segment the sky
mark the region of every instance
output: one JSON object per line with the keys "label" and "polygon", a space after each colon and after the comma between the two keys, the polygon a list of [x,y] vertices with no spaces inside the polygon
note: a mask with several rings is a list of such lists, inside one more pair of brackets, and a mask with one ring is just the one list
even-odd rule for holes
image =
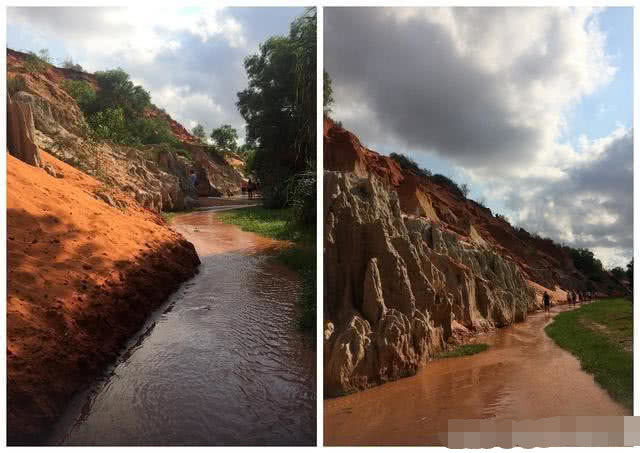
{"label": "sky", "polygon": [[213,128],[229,123],[237,129],[242,143],[245,124],[235,105],[237,98],[236,93],[246,88],[248,83],[243,64],[245,57],[259,52],[259,45],[272,35],[288,35],[290,22],[304,12],[304,8],[273,7],[269,8],[169,7],[157,6],[150,12],[147,4],[139,7],[8,7],[7,12],[7,46],[12,49],[37,51],[46,47],[57,66],[70,57],[89,72],[122,67],[135,83],[150,91],[152,101],[189,129],[200,123],[209,134]]}
{"label": "sky", "polygon": [[472,188],[469,197],[506,216],[512,224],[573,247],[591,249],[607,268],[626,265],[633,255],[633,53],[633,9],[627,8],[324,8],[324,64],[332,79],[335,99],[331,116],[360,137],[365,145],[386,155],[392,152],[408,154],[423,167],[451,178]]}

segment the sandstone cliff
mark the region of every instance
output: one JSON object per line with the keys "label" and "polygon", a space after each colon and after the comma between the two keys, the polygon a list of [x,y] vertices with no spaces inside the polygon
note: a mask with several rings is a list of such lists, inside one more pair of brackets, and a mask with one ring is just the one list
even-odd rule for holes
{"label": "sandstone cliff", "polygon": [[[225,196],[240,193],[244,180],[242,175],[223,158],[211,153],[192,136],[186,129],[167,114],[152,106],[145,111],[145,116],[162,118],[167,121],[173,134],[180,140],[185,151],[182,155],[167,145],[148,145],[140,148],[130,147],[91,139],[84,115],[75,101],[62,87],[65,80],[83,80],[97,88],[97,83],[92,75],[75,70],[50,67],[44,72],[28,72],[23,68],[26,54],[7,49],[8,78],[21,77],[25,83],[24,89],[12,96],[10,102],[17,108],[28,109],[31,113],[34,129],[32,140],[36,146],[112,187],[117,188],[129,194],[144,206],[156,212],[178,210],[190,207],[197,196]],[[205,182],[197,190],[191,182],[189,175],[191,168],[201,175],[199,180]]]}
{"label": "sandstone cliff", "polygon": [[365,148],[353,134],[325,118],[324,131],[324,219],[325,223],[324,376],[325,396],[335,396],[412,374],[439,351],[459,341],[462,336],[521,321],[540,306],[542,292],[549,291],[555,303],[565,303],[565,288],[582,289],[589,281],[574,268],[571,258],[548,242],[514,229],[502,219],[494,217],[490,211],[446,186],[399,166],[394,160]]}

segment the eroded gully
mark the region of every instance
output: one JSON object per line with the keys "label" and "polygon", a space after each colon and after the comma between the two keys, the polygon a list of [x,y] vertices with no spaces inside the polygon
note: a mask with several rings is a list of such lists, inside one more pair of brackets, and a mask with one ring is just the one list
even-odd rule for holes
{"label": "eroded gully", "polygon": [[307,336],[298,331],[296,324],[297,312],[296,299],[301,287],[297,275],[268,256],[283,244],[219,222],[211,210],[177,216],[171,225],[194,244],[202,261],[199,274],[181,287],[161,310],[152,316],[148,325],[132,343],[113,368],[91,391],[77,397],[54,434],[54,442],[69,445],[314,445],[316,429],[315,349]]}
{"label": "eroded gully", "polygon": [[579,361],[568,352],[557,346],[544,332],[544,328],[556,313],[567,310],[567,306],[553,307],[551,315],[540,313],[530,315],[527,321],[479,337],[478,341],[491,345],[487,351],[470,356],[432,361],[414,376],[343,397],[324,400],[324,437],[326,445],[442,445],[440,433],[446,432],[449,419],[533,420],[561,416],[631,415],[630,411],[613,401],[604,390],[597,385],[592,376],[581,370]]}

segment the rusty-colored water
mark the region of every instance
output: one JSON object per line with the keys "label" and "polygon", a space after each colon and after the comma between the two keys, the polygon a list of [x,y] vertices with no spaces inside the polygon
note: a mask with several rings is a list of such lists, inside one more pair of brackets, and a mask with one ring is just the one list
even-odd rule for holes
{"label": "rusty-colored water", "polygon": [[296,328],[296,300],[301,286],[296,274],[268,258],[268,252],[283,246],[280,242],[263,238],[218,221],[213,211],[185,214],[174,219],[173,226],[195,245],[202,262],[200,273],[181,288],[121,358],[111,373],[84,400],[73,416],[58,431],[58,441],[68,445],[314,445],[316,428],[315,348]]}
{"label": "rusty-colored water", "polygon": [[591,376],[581,370],[577,359],[556,345],[544,332],[544,327],[556,312],[567,310],[567,306],[553,307],[551,315],[540,313],[531,315],[527,321],[480,337],[479,341],[490,344],[490,350],[471,356],[438,360],[430,363],[416,375],[344,397],[324,401],[324,445],[441,445],[439,433],[446,432],[449,419],[529,420],[560,416],[631,415],[630,411],[613,401]]}

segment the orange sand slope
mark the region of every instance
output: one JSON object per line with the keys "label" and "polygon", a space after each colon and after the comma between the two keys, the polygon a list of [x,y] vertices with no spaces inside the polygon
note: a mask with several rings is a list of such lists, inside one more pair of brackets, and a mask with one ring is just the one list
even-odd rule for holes
{"label": "orange sand slope", "polygon": [[[118,349],[143,323],[147,315],[184,281],[195,274],[199,261],[192,244],[168,228],[159,216],[141,207],[130,197],[101,183],[42,151],[43,162],[55,167],[58,177],[24,163],[7,154],[8,289],[7,296],[8,416],[8,443],[38,443],[74,393],[90,381],[115,356]],[[106,191],[121,209],[106,204],[97,194]]]}

